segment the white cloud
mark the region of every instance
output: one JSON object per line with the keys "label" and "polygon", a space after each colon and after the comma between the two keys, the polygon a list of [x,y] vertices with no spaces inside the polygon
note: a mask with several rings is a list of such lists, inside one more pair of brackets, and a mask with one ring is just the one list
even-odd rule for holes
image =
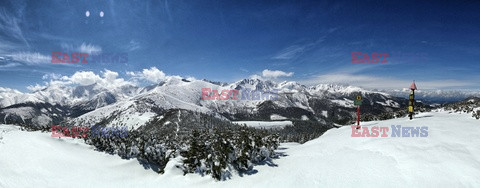
{"label": "white cloud", "polygon": [[31,85],[27,86],[28,91],[29,90],[32,91],[36,91],[41,90],[45,88],[46,88],[46,86],[42,86],[42,85],[37,84],[34,86]]}
{"label": "white cloud", "polygon": [[64,76],[63,78],[62,76],[62,80],[50,80],[50,82],[46,85],[50,86],[54,85],[57,86],[61,86],[73,84],[73,82],[68,80],[68,77]]}
{"label": "white cloud", "polygon": [[62,77],[62,80],[65,80],[70,81],[75,84],[85,85],[89,85],[97,83],[98,84],[104,87],[112,89],[118,87],[125,85],[135,85],[131,82],[126,81],[122,78],[117,78],[119,74],[116,72],[105,69],[107,70],[101,72],[103,73],[102,77],[90,71],[82,71],[74,73],[71,77]]}
{"label": "white cloud", "polygon": [[145,79],[155,83],[160,81],[164,79],[165,79],[165,74],[161,71],[156,68],[157,67],[153,67],[149,69],[143,69],[143,75],[145,78]]}
{"label": "white cloud", "polygon": [[105,70],[104,74],[103,75],[106,80],[106,81],[110,81],[111,82],[115,81],[118,76],[118,74],[119,73],[115,72],[109,70]]}
{"label": "white cloud", "polygon": [[43,81],[44,80],[53,79],[53,80],[57,80],[62,78],[62,75],[61,74],[49,73],[42,76]]}
{"label": "white cloud", "polygon": [[252,75],[248,78],[253,79],[263,80],[263,77],[255,74],[253,75]]}
{"label": "white cloud", "polygon": [[15,89],[7,88],[0,87],[0,93],[6,92],[15,93],[19,93],[17,94],[23,93]]}
{"label": "white cloud", "polygon": [[191,81],[195,81],[196,79],[196,78],[192,76],[188,76],[186,79],[186,80]]}
{"label": "white cloud", "polygon": [[262,71],[262,76],[266,78],[270,78],[285,77],[289,77],[293,75],[295,73],[291,72],[285,72],[278,70],[270,70],[266,69]]}
{"label": "white cloud", "polygon": [[81,71],[73,74],[68,80],[72,81],[74,83],[82,85],[90,85],[98,82],[101,80],[100,76],[99,76],[94,73],[90,71]]}
{"label": "white cloud", "polygon": [[29,86],[28,90],[35,89],[42,87],[51,86],[61,86],[66,85],[77,84],[85,86],[88,85],[97,84],[102,87],[109,89],[114,89],[126,85],[136,85],[132,82],[126,81],[122,78],[118,78],[119,74],[113,71],[105,69],[105,70],[101,72],[101,76],[90,71],[79,71],[70,76],[64,76],[57,74],[53,73],[45,74],[42,79],[51,79],[50,82],[46,83],[45,86]]}
{"label": "white cloud", "polygon": [[132,82],[126,81],[122,78],[116,78],[120,75],[116,72],[105,69],[107,70],[103,71],[103,79],[101,79],[98,83],[104,87],[107,88],[111,89],[115,89],[115,88],[127,85],[136,85],[136,84]]}
{"label": "white cloud", "polygon": [[128,71],[125,73],[129,76],[131,76],[134,77],[138,75],[136,73],[131,71]]}
{"label": "white cloud", "polygon": [[127,75],[134,77],[134,79],[141,79],[149,81],[155,83],[157,83],[165,79],[166,78],[166,74],[162,71],[155,67],[151,67],[150,69],[143,69],[143,71],[141,72],[126,72]]}

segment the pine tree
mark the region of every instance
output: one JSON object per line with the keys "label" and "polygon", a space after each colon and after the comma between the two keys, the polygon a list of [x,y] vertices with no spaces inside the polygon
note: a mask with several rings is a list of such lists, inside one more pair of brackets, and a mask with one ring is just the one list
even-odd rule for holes
{"label": "pine tree", "polygon": [[203,151],[205,148],[205,144],[201,141],[199,132],[197,130],[193,130],[192,135],[190,139],[189,147],[186,153],[184,153],[184,158],[185,156],[184,162],[183,160],[184,164],[185,171],[190,173],[197,172],[203,173],[200,168],[202,166],[201,161],[201,160],[206,158],[205,154]]}

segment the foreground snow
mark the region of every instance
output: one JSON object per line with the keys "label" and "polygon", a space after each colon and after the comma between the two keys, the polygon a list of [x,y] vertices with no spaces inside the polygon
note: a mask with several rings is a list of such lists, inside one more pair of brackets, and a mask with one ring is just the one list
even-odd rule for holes
{"label": "foreground snow", "polygon": [[235,176],[230,180],[216,183],[212,178],[191,174],[183,176],[183,172],[175,167],[180,159],[171,160],[167,166],[165,174],[161,175],[144,168],[135,160],[123,160],[116,156],[94,151],[91,146],[85,145],[79,140],[51,138],[47,133],[19,131],[17,127],[8,125],[0,125],[0,187],[58,187],[62,186],[77,187],[480,187],[480,121],[472,119],[470,114],[450,114],[446,112],[423,113],[413,120],[397,119],[365,123],[365,126],[389,126],[393,125],[412,126],[428,126],[428,137],[398,138],[393,137],[359,138],[352,138],[350,126],[329,130],[321,137],[301,145],[291,143],[283,144],[278,151],[287,156],[272,161],[276,164],[255,166],[256,171],[251,175]]}

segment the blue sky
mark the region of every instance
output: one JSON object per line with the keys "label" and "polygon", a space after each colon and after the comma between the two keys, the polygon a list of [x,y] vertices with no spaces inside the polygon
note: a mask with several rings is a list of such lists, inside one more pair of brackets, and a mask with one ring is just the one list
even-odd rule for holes
{"label": "blue sky", "polygon": [[[0,4],[0,87],[16,89],[27,92],[27,86],[46,84],[50,80],[65,76],[71,79],[76,72],[92,72],[100,76],[106,72],[115,72],[117,76],[127,80],[150,73],[158,75],[176,75],[228,82],[255,76],[271,79],[296,81],[308,85],[324,83],[346,83],[368,88],[389,89],[400,89],[408,86],[413,79],[421,89],[480,89],[480,19],[479,2],[459,1],[431,1],[427,2],[403,1],[234,1],[218,0],[214,1],[154,0],[137,1],[77,0],[28,1],[22,0],[2,0]],[[67,53],[84,52],[100,54],[128,54],[128,62],[95,62],[71,64],[61,64],[51,63],[51,51],[59,51]],[[351,51],[389,53],[388,63],[352,63]],[[144,79],[155,82],[161,79]]]}

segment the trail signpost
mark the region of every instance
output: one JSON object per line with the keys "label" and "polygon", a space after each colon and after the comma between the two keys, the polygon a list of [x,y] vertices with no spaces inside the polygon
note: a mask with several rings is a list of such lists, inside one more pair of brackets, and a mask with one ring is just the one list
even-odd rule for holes
{"label": "trail signpost", "polygon": [[357,96],[355,102],[354,100],[354,105],[357,106],[363,105],[362,104],[362,97],[361,96]]}
{"label": "trail signpost", "polygon": [[356,129],[360,129],[360,107],[362,104],[362,96],[357,96],[355,102],[354,100],[354,105],[357,106],[357,125]]}
{"label": "trail signpost", "polygon": [[415,104],[414,95],[414,91],[418,89],[417,88],[415,82],[414,80],[410,87],[410,89],[409,102],[408,111],[409,115],[408,115],[411,121],[413,119],[414,111],[414,102]]}

